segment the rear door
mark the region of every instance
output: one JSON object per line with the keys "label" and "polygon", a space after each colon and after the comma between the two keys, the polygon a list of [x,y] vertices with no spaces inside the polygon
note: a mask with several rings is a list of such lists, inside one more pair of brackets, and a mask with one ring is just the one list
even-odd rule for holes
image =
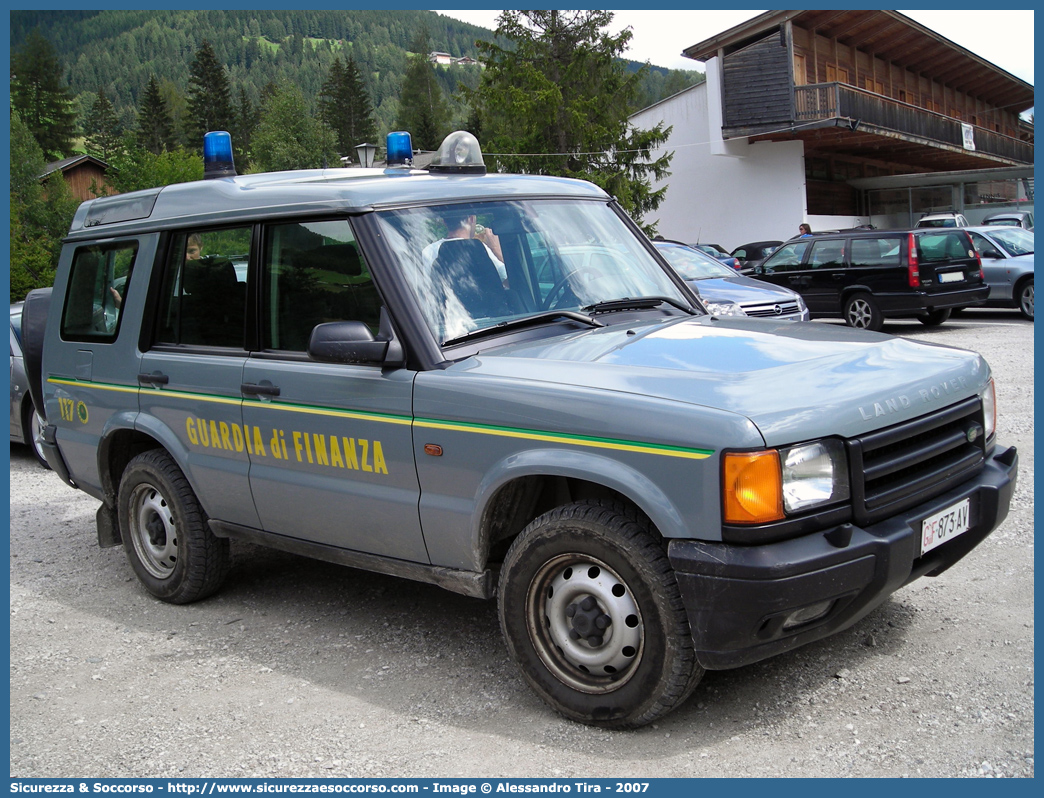
{"label": "rear door", "polygon": [[813,239],[807,259],[804,278],[807,282],[803,294],[807,305],[811,313],[832,314],[840,313],[841,309],[840,299],[842,290],[849,278],[848,271],[845,261],[845,239]]}
{"label": "rear door", "polygon": [[983,284],[980,275],[981,265],[969,234],[962,229],[950,229],[915,235],[921,282],[928,295],[971,288]]}
{"label": "rear door", "polygon": [[249,489],[249,464],[243,427],[241,385],[246,358],[245,337],[246,274],[237,272],[235,263],[249,259],[252,231],[250,225],[236,228],[179,231],[171,236],[162,272],[151,345],[145,350],[137,376],[142,425],[166,443],[187,475],[208,515],[213,519],[253,527],[260,525]]}

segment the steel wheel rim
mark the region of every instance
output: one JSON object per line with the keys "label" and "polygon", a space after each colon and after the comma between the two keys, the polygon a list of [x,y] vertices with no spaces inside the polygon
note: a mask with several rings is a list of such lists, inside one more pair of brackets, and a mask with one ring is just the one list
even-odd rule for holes
{"label": "steel wheel rim", "polygon": [[1032,283],[1023,289],[1020,295],[1020,302],[1021,308],[1025,314],[1031,317],[1034,317],[1034,287]]}
{"label": "steel wheel rim", "polygon": [[149,574],[158,579],[164,579],[170,576],[175,568],[178,556],[178,532],[172,509],[160,491],[153,485],[145,483],[135,488],[130,498],[129,510],[130,536],[139,560]]}
{"label": "steel wheel rim", "polygon": [[849,319],[853,327],[861,328],[865,328],[869,325],[872,315],[869,305],[865,300],[857,299],[850,304],[849,311]]}
{"label": "steel wheel rim", "polygon": [[[611,692],[618,689],[634,675],[644,650],[644,627],[639,606],[626,582],[602,561],[587,555],[567,554],[553,558],[544,565],[532,580],[527,597],[527,623],[532,641],[542,662],[559,681],[578,691],[594,694]],[[601,628],[598,619],[607,616],[610,622]],[[587,636],[575,636],[579,627]],[[601,643],[591,643],[592,639],[601,639]]]}

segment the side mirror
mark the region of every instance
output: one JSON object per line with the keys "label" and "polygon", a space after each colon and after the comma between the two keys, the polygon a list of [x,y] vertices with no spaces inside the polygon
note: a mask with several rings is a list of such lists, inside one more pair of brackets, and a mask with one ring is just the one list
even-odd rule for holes
{"label": "side mirror", "polygon": [[370,330],[364,323],[357,321],[341,321],[320,324],[313,328],[308,345],[308,355],[314,359],[322,362],[379,364],[383,362],[388,349],[389,341],[377,341]]}
{"label": "side mirror", "polygon": [[367,364],[389,367],[402,366],[406,361],[402,345],[396,336],[386,308],[381,307],[378,337],[374,336],[367,325],[359,321],[343,321],[323,323],[313,328],[308,345],[308,353],[311,358],[321,362]]}

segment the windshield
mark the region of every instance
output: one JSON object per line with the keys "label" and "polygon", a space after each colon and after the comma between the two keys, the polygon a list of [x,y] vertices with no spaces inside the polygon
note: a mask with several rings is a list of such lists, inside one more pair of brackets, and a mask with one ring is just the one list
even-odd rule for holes
{"label": "windshield", "polygon": [[548,199],[480,202],[380,212],[377,217],[381,233],[389,243],[435,338],[442,344],[478,330],[553,311],[577,312],[606,301],[660,296],[688,307],[691,303],[630,228],[605,202]]}
{"label": "windshield", "polygon": [[1034,253],[1034,234],[1019,227],[993,229],[989,230],[989,237],[1005,250],[1009,255],[1014,256]]}
{"label": "windshield", "polygon": [[702,252],[686,247],[674,245],[662,245],[656,244],[657,249],[668,261],[684,280],[697,280],[735,276],[736,271],[724,265],[718,260]]}

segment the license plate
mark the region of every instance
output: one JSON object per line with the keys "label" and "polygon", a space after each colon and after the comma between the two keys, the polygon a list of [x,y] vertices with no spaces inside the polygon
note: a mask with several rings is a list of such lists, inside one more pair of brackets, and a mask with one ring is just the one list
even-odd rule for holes
{"label": "license plate", "polygon": [[964,280],[964,272],[950,272],[948,273],[941,273],[938,278],[940,283],[960,282]]}
{"label": "license plate", "polygon": [[970,504],[970,497],[965,499],[923,520],[921,536],[921,551],[922,555],[963,533],[969,530]]}

